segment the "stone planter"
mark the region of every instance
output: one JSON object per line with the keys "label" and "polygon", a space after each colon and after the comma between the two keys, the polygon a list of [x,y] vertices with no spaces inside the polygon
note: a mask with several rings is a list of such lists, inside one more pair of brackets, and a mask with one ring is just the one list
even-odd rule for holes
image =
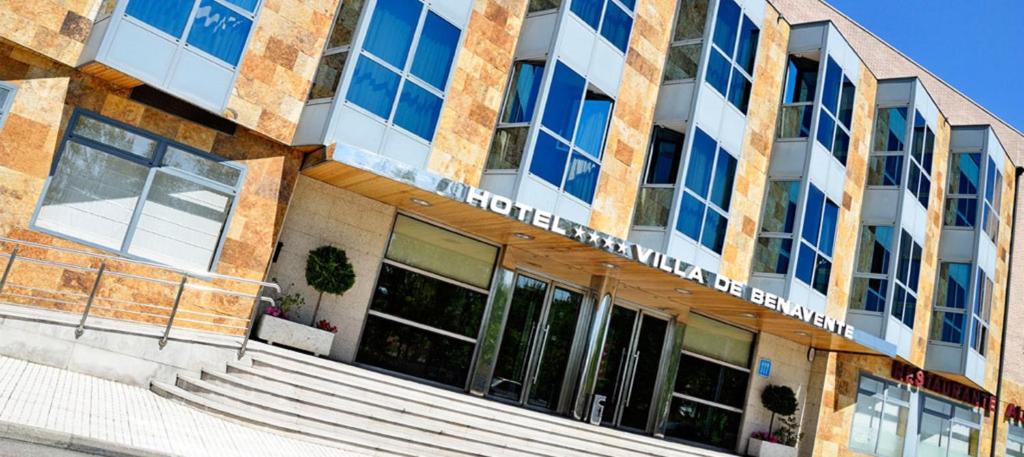
{"label": "stone planter", "polygon": [[331,332],[268,315],[262,315],[257,333],[257,337],[273,345],[280,345],[311,352],[316,356],[329,355],[335,334]]}
{"label": "stone planter", "polygon": [[797,454],[797,448],[788,446],[782,444],[774,443],[753,438],[750,437],[747,448],[747,455],[754,457],[795,457]]}

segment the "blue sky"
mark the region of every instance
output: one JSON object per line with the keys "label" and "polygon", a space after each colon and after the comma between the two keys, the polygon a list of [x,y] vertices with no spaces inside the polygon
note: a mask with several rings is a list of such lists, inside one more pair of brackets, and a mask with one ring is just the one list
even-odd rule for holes
{"label": "blue sky", "polygon": [[1018,0],[825,0],[841,11],[1019,130],[1024,131],[1024,1]]}

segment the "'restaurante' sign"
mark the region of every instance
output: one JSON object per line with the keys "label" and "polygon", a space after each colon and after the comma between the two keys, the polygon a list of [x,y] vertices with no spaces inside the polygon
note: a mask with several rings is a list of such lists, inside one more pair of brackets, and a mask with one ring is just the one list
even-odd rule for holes
{"label": "'restaurante' sign", "polygon": [[995,396],[972,387],[942,377],[918,368],[893,360],[891,366],[891,378],[915,387],[923,388],[943,395],[989,412],[996,411],[996,400]]}
{"label": "'restaurante' sign", "polygon": [[523,203],[470,186],[465,198],[465,203],[549,231],[637,262],[737,297],[851,340],[854,338],[854,326],[789,301],[785,298],[731,279],[717,273],[705,271],[700,267],[674,259],[663,253],[594,230],[586,226],[562,219],[558,216]]}

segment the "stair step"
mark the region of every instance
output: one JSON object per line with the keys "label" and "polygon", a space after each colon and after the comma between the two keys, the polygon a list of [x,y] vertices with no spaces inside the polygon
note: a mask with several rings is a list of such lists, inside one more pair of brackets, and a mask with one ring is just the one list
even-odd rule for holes
{"label": "stair step", "polygon": [[249,408],[241,408],[211,399],[183,389],[175,385],[153,380],[150,385],[151,391],[166,398],[182,402],[198,409],[208,411],[247,425],[256,425],[285,435],[336,447],[359,456],[379,456],[426,457],[431,454],[421,454],[382,448],[379,444],[361,440],[357,438],[342,437],[315,429],[302,427],[290,418],[274,413],[256,414]]}
{"label": "stair step", "polygon": [[[400,407],[385,405],[392,399],[378,398],[380,402],[364,399],[354,399],[332,394],[329,390],[319,389],[311,384],[306,385],[292,384],[276,379],[261,377],[252,369],[246,375],[244,368],[237,367],[227,374],[206,370],[202,372],[202,380],[231,389],[256,392],[261,396],[272,395],[289,404],[289,412],[300,413],[308,417],[326,418],[339,413],[356,415],[397,429],[394,436],[400,438],[413,431],[441,434],[485,445],[502,442],[504,447],[523,450],[533,455],[551,457],[569,457],[608,456],[613,454],[602,453],[598,446],[591,446],[586,452],[569,447],[554,446],[537,439],[526,439],[513,433],[500,434],[486,428],[470,426],[457,421],[440,419],[438,412],[422,411],[416,412]],[[371,394],[364,391],[364,397]]]}
{"label": "stair step", "polygon": [[[319,389],[336,390],[336,395],[349,396],[363,394],[392,399],[393,406],[406,409],[425,408],[441,412],[432,414],[471,426],[482,423],[496,423],[524,430],[522,436],[537,436],[546,442],[558,440],[557,445],[583,450],[583,442],[603,450],[600,454],[622,455],[683,456],[725,456],[729,454],[703,449],[645,436],[627,433],[500,403],[469,395],[433,387],[355,366],[333,362],[259,345],[249,354],[253,371],[265,373],[267,377],[289,379],[292,384],[317,385]],[[228,369],[247,368],[240,364],[231,364]]]}
{"label": "stair step", "polygon": [[412,395],[396,396],[391,392],[329,381],[292,372],[265,367],[259,369],[239,363],[228,363],[227,375],[245,379],[256,379],[283,388],[304,390],[320,395],[339,399],[343,401],[359,402],[369,406],[403,412],[418,419],[423,418],[449,424],[462,425],[474,430],[481,430],[499,435],[501,439],[512,439],[546,444],[557,450],[584,452],[586,456],[617,457],[644,455],[664,455],[660,453],[645,454],[634,449],[618,447],[550,432],[550,428],[530,427],[508,420],[488,411],[473,412],[468,408],[458,408],[438,402],[417,401]]}
{"label": "stair step", "polygon": [[511,457],[527,457],[533,454],[510,448],[504,443],[489,443],[474,442],[449,435],[446,430],[438,429],[427,431],[406,428],[348,412],[327,410],[320,408],[293,404],[270,395],[242,389],[230,389],[189,376],[178,375],[178,386],[199,395],[243,408],[249,408],[257,415],[272,413],[292,418],[298,424],[349,436],[361,436],[369,442],[378,442],[387,448],[400,449],[404,447],[431,455],[453,457],[505,455]]}

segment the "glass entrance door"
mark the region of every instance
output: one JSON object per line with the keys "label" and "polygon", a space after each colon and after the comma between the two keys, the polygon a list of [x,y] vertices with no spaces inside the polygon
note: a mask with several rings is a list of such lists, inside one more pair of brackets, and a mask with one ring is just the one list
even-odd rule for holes
{"label": "glass entrance door", "polygon": [[581,322],[584,294],[524,275],[518,275],[505,325],[489,392],[491,396],[546,411],[559,411],[567,385],[566,379],[573,364],[574,349]]}
{"label": "glass entrance door", "polygon": [[601,421],[603,425],[646,431],[654,398],[668,327],[667,319],[616,304],[612,311],[599,367],[595,395],[605,396],[605,406]]}

